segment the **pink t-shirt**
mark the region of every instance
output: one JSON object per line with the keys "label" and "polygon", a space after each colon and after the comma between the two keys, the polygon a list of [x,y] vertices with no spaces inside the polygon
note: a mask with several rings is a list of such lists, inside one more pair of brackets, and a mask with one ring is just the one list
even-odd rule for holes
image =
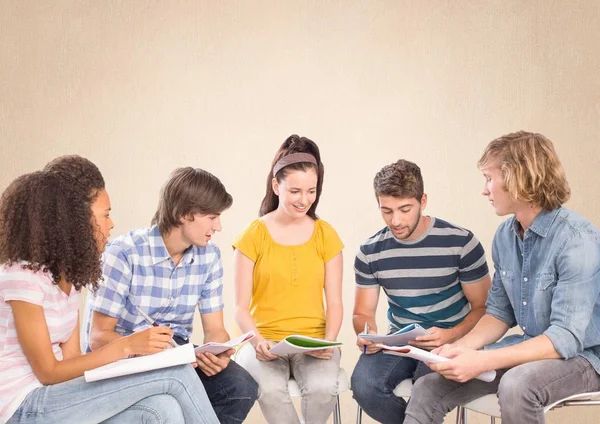
{"label": "pink t-shirt", "polygon": [[62,352],[59,345],[68,340],[76,326],[78,318],[78,309],[80,305],[80,293],[72,289],[70,295],[66,295],[57,285],[53,284],[50,274],[23,269],[18,263],[8,267],[0,267],[0,422],[7,421],[14,413],[29,393],[42,385],[36,377],[18,341],[12,309],[8,301],[15,300],[28,302],[43,307],[54,354],[58,361],[63,359]]}

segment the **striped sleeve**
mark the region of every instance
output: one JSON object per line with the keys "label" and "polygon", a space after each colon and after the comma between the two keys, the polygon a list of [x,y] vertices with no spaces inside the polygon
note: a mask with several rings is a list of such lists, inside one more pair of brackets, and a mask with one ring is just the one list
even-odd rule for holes
{"label": "striped sleeve", "polygon": [[5,302],[12,301],[22,301],[41,306],[43,302],[46,293],[43,288],[43,282],[41,281],[39,276],[32,272],[20,271],[15,271],[11,272],[8,272],[0,282],[0,296]]}
{"label": "striped sleeve", "polygon": [[379,288],[379,283],[377,279],[372,272],[370,264],[367,256],[364,251],[364,247],[362,245],[359,249],[355,258],[354,268],[355,274],[355,279],[357,287],[362,288]]}
{"label": "striped sleeve", "polygon": [[485,252],[483,247],[473,233],[469,232],[467,236],[461,252],[459,267],[459,279],[461,283],[470,283],[475,282],[483,278],[489,274],[489,270],[485,256]]}

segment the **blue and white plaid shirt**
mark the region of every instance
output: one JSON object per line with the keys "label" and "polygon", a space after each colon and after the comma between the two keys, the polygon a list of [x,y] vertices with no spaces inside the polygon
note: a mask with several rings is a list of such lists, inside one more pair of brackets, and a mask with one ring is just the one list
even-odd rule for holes
{"label": "blue and white plaid shirt", "polygon": [[[116,239],[109,244],[103,256],[103,270],[104,280],[95,296],[88,296],[88,303],[92,310],[118,319],[115,331],[120,334],[127,335],[151,325],[137,313],[136,306],[146,313],[160,325],[169,325],[175,334],[188,340],[192,332],[192,325],[196,304],[201,314],[215,312],[223,309],[222,290],[223,271],[220,251],[218,247],[210,243],[205,247],[193,246],[186,250],[178,265],[175,265],[166,248],[157,226],[144,229],[134,230]],[[86,329],[89,342],[89,322]]]}

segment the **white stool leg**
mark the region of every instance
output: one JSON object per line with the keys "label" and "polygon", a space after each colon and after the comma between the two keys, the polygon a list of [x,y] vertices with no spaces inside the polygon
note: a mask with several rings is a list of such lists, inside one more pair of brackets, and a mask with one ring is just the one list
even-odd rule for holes
{"label": "white stool leg", "polygon": [[335,405],[333,417],[333,424],[341,424],[341,409],[339,395],[338,393],[337,398],[336,405]]}
{"label": "white stool leg", "polygon": [[362,408],[357,403],[357,413],[356,424],[362,424]]}

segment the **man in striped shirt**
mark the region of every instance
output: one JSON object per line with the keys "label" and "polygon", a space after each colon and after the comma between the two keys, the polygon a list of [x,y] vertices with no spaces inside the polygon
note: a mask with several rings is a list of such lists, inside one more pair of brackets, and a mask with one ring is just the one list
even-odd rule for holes
{"label": "man in striped shirt", "polygon": [[[374,188],[380,210],[386,226],[361,245],[355,260],[356,290],[353,323],[356,334],[361,333],[367,324],[370,334],[378,334],[375,316],[381,286],[387,295],[389,307],[387,315],[389,323],[388,333],[392,333],[410,324],[419,324],[431,333],[412,342],[416,346],[428,350],[455,341],[470,331],[485,312],[485,303],[491,283],[483,247],[472,232],[440,219],[423,215],[427,202],[420,167],[403,159],[385,167],[375,175]],[[397,423],[403,421],[406,402],[392,393],[395,386],[408,377],[414,380],[431,371],[423,364],[410,358],[383,354],[374,344],[359,337],[356,343],[363,352],[352,375],[352,386],[355,399],[368,415],[382,423]]]}

